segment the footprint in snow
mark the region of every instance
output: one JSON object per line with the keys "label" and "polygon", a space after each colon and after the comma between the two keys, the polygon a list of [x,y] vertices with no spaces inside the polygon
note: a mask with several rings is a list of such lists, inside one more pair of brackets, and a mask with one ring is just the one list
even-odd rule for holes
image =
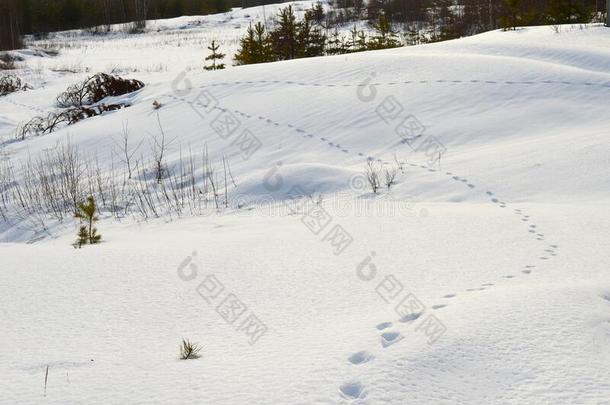
{"label": "footprint in snow", "polygon": [[360,399],[365,398],[366,394],[364,387],[359,381],[353,381],[342,384],[339,389],[342,397],[349,400]]}
{"label": "footprint in snow", "polygon": [[456,294],[447,294],[442,297],[444,298],[452,298],[456,296]]}
{"label": "footprint in snow", "polygon": [[375,327],[379,330],[383,330],[392,326],[392,323],[390,322],[384,322],[379,324]]}
{"label": "footprint in snow", "polygon": [[350,363],[356,365],[365,363],[371,361],[374,357],[372,354],[366,351],[361,351],[351,355],[348,359]]}
{"label": "footprint in snow", "polygon": [[439,304],[437,305],[433,305],[431,308],[434,310],[445,308],[448,305],[444,304]]}
{"label": "footprint in snow", "polygon": [[384,348],[386,348],[398,342],[403,339],[403,336],[399,333],[401,332],[385,332],[381,334],[381,343]]}
{"label": "footprint in snow", "polygon": [[418,319],[422,314],[421,312],[419,313],[414,313],[408,314],[403,316],[400,320],[401,323],[406,323],[414,321]]}

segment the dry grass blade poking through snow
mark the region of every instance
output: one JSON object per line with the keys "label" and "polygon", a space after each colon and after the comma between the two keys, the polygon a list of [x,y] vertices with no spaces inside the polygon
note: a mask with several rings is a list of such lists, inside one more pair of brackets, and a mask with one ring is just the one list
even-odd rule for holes
{"label": "dry grass blade poking through snow", "polygon": [[192,342],[187,339],[183,339],[180,348],[180,359],[184,360],[191,359],[196,359],[200,357],[199,353],[202,348],[196,343]]}

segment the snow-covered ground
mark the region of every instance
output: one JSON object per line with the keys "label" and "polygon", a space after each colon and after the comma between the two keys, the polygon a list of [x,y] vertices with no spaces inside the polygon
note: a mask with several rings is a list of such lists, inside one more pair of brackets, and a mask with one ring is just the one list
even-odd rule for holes
{"label": "snow-covered ground", "polygon": [[[128,122],[134,144],[158,131],[153,100],[163,103],[158,112],[167,136],[178,139],[166,157],[171,166],[189,146],[199,150],[205,142],[212,156],[228,155],[237,184],[230,199],[248,201],[245,206],[176,219],[101,221],[102,245],[72,249],[76,225],[70,220],[33,244],[30,230],[1,227],[0,262],[0,394],[1,403],[405,404],[606,404],[610,397],[610,172],[609,167],[610,28],[565,26],[560,33],[541,27],[485,34],[433,45],[243,67],[204,73],[193,69],[193,58],[169,43],[140,48],[132,64],[157,63],[171,50],[172,69],[127,74],[146,82],[146,87],[130,99],[133,106],[47,135],[1,145],[2,158],[15,162],[40,154],[68,137],[83,153],[96,154],[103,168],[110,169],[110,153],[124,124]],[[48,66],[74,63],[72,52],[42,61],[40,87],[0,98],[0,134],[7,140],[16,124],[53,108],[55,95],[83,75],[49,72]],[[374,196],[361,181],[367,157],[398,170],[395,186]],[[176,348],[184,336],[203,345],[201,359],[179,361]],[[251,156],[234,143],[245,130],[262,143]],[[82,62],[97,70],[116,63],[102,54],[82,54]],[[322,196],[318,204],[289,198],[295,189]],[[228,114],[239,123],[233,134],[225,134],[217,123]],[[410,145],[403,140],[412,135],[418,121],[426,130]],[[302,202],[310,209],[305,217],[293,209]],[[196,34],[213,36],[203,25]],[[127,55],[121,55],[121,65],[132,63]],[[26,63],[36,66],[34,55]]]}

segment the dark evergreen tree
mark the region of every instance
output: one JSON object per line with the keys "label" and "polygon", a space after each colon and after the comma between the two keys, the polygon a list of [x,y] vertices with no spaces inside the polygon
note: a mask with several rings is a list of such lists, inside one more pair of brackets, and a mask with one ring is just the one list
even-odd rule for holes
{"label": "dark evergreen tree", "polygon": [[327,39],[320,26],[316,25],[313,15],[306,13],[303,21],[298,24],[297,40],[298,46],[297,58],[307,57],[312,57],[321,56],[325,54],[326,41]]}
{"label": "dark evergreen tree", "polygon": [[270,38],[263,24],[259,22],[253,26],[249,26],[246,36],[240,40],[240,47],[234,58],[236,65],[243,65],[270,62],[275,60],[272,50],[272,46]]}
{"label": "dark evergreen tree", "polygon": [[501,22],[505,30],[515,30],[519,24],[521,19],[521,6],[522,0],[504,0],[504,4],[507,11],[501,18]]}
{"label": "dark evergreen tree", "polygon": [[270,35],[273,46],[273,51],[279,60],[288,60],[296,58],[299,50],[298,37],[298,25],[292,4],[287,7],[280,10],[279,12],[276,29],[272,31]]}

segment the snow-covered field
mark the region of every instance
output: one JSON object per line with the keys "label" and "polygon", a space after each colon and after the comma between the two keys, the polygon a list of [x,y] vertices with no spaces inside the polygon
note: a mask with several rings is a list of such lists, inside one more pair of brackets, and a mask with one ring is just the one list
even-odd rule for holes
{"label": "snow-covered field", "polygon": [[[16,125],[36,114],[54,110],[54,96],[85,75],[50,71],[51,66],[74,64],[74,52],[68,50],[53,58],[27,57],[28,67],[41,63],[34,89],[0,98],[0,154],[5,161],[19,162],[55,147],[69,137],[82,153],[95,154],[103,169],[111,169],[110,154],[126,121],[135,145],[158,131],[157,111],[167,136],[177,139],[166,155],[170,166],[190,147],[200,150],[205,142],[212,157],[228,156],[237,187],[230,190],[231,207],[218,212],[209,208],[200,215],[142,220],[135,217],[99,221],[103,244],[72,249],[77,224],[70,220],[55,226],[42,238],[24,225],[0,227],[0,389],[1,403],[398,404],[610,404],[610,146],[610,29],[591,25],[583,29],[565,26],[559,34],[547,27],[494,32],[434,45],[242,67],[206,73],[195,70],[191,48],[177,48],[159,32],[131,58],[122,38],[104,43],[108,53],[82,54],[82,63],[95,71],[120,63],[108,56],[114,48],[122,66],[141,66],[125,76],[146,81],[146,87],[130,98],[131,108],[85,121],[52,134],[17,142],[9,140]],[[373,195],[362,178],[367,158],[397,171],[396,184]],[[200,359],[180,361],[176,350],[183,336],[203,345]],[[217,25],[204,25],[184,35],[214,37]],[[254,153],[238,141],[244,132],[261,141]],[[161,63],[170,57],[172,69],[145,72],[142,66]],[[422,135],[408,144],[418,122],[426,128]],[[295,197],[294,189],[313,195],[317,203]],[[227,134],[218,123],[229,118],[235,131]],[[214,16],[230,30],[233,24],[227,16]],[[306,204],[306,217],[294,208]],[[154,99],[164,106],[154,112]]]}

